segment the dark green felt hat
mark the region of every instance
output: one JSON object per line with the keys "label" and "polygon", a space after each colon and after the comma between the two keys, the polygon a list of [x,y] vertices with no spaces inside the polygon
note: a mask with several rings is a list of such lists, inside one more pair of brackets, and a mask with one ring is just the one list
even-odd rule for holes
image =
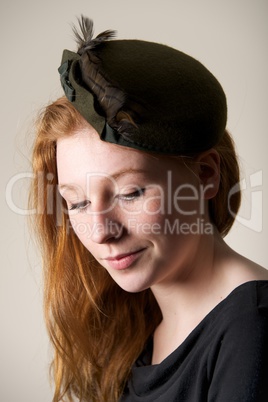
{"label": "dark green felt hat", "polygon": [[105,31],[93,40],[93,22],[83,16],[80,21],[82,36],[75,30],[78,47],[78,53],[64,50],[60,72],[62,85],[67,97],[81,114],[98,132],[102,140],[141,150],[173,155],[182,155],[205,151],[218,143],[225,129],[227,117],[226,97],[221,86],[214,76],[197,60],[179,51],[164,45],[140,40],[110,40],[114,35],[114,31]]}

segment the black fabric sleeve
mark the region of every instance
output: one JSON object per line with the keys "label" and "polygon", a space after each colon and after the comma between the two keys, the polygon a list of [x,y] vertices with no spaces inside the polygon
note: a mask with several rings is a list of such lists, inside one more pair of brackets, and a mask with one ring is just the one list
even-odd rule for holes
{"label": "black fabric sleeve", "polygon": [[208,395],[208,402],[268,402],[268,313],[266,309],[262,310],[261,306],[254,311],[246,311],[233,320],[230,324],[222,338],[220,349],[216,360],[211,383]]}

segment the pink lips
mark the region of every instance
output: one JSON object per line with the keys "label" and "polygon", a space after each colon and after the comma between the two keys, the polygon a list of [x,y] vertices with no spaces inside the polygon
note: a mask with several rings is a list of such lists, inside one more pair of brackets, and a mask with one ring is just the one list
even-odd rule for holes
{"label": "pink lips", "polygon": [[138,259],[144,250],[145,249],[141,249],[134,252],[126,254],[122,254],[114,257],[110,257],[103,259],[107,261],[111,268],[118,270],[122,270],[127,268],[130,267],[131,264]]}

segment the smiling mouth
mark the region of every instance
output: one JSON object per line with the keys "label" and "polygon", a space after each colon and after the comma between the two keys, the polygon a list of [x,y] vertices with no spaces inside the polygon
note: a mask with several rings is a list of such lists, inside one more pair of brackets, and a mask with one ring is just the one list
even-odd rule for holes
{"label": "smiling mouth", "polygon": [[121,270],[129,268],[141,255],[145,249],[145,248],[128,253],[122,254],[112,257],[108,257],[101,260],[107,261],[110,267],[117,270]]}

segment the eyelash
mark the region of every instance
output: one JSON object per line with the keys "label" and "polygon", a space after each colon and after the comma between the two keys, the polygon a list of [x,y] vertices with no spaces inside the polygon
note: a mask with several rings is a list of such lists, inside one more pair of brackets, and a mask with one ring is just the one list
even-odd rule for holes
{"label": "eyelash", "polygon": [[140,189],[133,192],[132,193],[119,195],[118,199],[128,202],[132,202],[136,199],[144,195],[145,189],[143,188]]}
{"label": "eyelash", "polygon": [[[140,189],[128,194],[123,194],[118,196],[119,199],[128,202],[132,202],[136,199],[144,195],[145,189]],[[80,211],[84,211],[90,205],[90,201],[86,200],[75,204],[71,204],[69,211],[79,210]]]}
{"label": "eyelash", "polygon": [[77,210],[82,211],[86,209],[90,203],[90,201],[86,200],[81,202],[80,202],[76,204],[71,204],[70,208],[69,209],[70,211]]}

